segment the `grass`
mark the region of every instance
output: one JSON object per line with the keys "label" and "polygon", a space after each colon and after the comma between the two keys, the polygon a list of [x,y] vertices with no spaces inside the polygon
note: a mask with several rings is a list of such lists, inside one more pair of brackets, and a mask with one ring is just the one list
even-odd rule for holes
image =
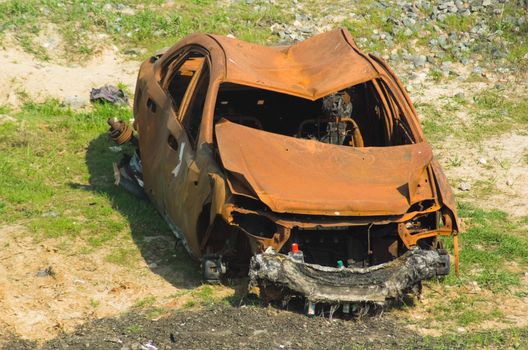
{"label": "grass", "polygon": [[[522,224],[523,218],[513,218],[501,210],[484,210],[462,202],[459,206],[460,215],[467,227],[466,231],[461,235],[460,244],[461,274],[460,279],[451,274],[446,280],[446,284],[460,285],[475,281],[482,287],[494,292],[510,292],[512,288],[520,285],[521,271],[512,271],[507,268],[507,264],[514,262],[521,266],[528,267],[528,238],[523,234],[526,226]],[[448,249],[452,249],[451,241],[447,240]]]}
{"label": "grass", "polygon": [[[271,38],[270,25],[285,20],[288,16],[281,14],[274,5],[262,2],[257,10],[252,6],[236,2],[228,5],[214,1],[180,1],[169,4],[159,0],[141,1],[132,0],[116,1],[84,1],[76,0],[68,2],[56,0],[9,0],[0,4],[0,34],[14,30],[17,34],[16,38],[27,51],[37,54],[40,46],[34,44],[33,37],[43,31],[48,23],[54,23],[64,42],[67,56],[84,58],[91,55],[105,44],[113,43],[119,46],[125,51],[132,48],[144,48],[150,53],[162,47],[171,45],[183,36],[196,32],[212,32],[220,34],[233,34],[242,39],[259,42],[264,42]],[[106,39],[93,41],[94,34],[104,34]]]}
{"label": "grass", "polygon": [[[59,0],[7,0],[0,3],[0,37],[13,32],[17,42],[27,51],[42,59],[51,59],[57,50],[46,50],[34,37],[47,32],[49,23],[54,25],[63,42],[59,50],[66,58],[82,61],[110,44],[118,46],[122,51],[134,57],[143,58],[159,49],[173,44],[184,36],[196,32],[209,32],[219,34],[232,34],[241,39],[261,43],[275,43],[280,40],[279,35],[270,29],[274,23],[286,23],[293,27],[296,15],[304,15],[312,19],[316,27],[327,25],[334,27],[342,26],[348,28],[366,50],[388,56],[394,49],[400,57],[403,52],[414,53],[431,52],[431,56],[438,56],[437,61],[458,61],[464,58],[474,58],[484,66],[496,63],[506,66],[527,67],[528,61],[522,58],[528,53],[528,23],[516,23],[526,11],[513,2],[503,5],[501,13],[494,13],[490,7],[486,14],[473,13],[468,16],[450,14],[442,21],[431,19],[432,6],[417,8],[416,24],[410,25],[400,22],[405,8],[367,0],[348,2],[337,0],[328,0],[321,7],[321,2],[313,0],[302,1],[302,7],[292,6],[291,2],[284,0],[270,2],[262,0],[225,2],[200,0],[167,2],[160,0],[141,1],[137,0],[88,1],[74,0],[66,2]],[[429,40],[438,36],[437,29],[446,34],[470,32],[480,21],[489,27],[490,34],[469,42],[465,51],[458,53],[450,42],[446,48],[431,51]],[[388,34],[393,38],[388,44],[380,38]],[[442,75],[437,71],[432,71],[435,79],[441,79]],[[341,17],[335,23],[327,19]]]}
{"label": "grass", "polygon": [[[149,203],[137,200],[113,184],[112,165],[121,156],[108,149],[112,145],[104,133],[107,128],[105,121],[108,117],[131,118],[128,108],[96,104],[93,109],[75,112],[62,106],[55,100],[39,104],[28,102],[18,111],[11,111],[4,106],[0,110],[16,117],[17,121],[0,125],[0,224],[24,224],[36,240],[61,240],[69,244],[58,245],[60,254],[83,254],[99,250],[105,252],[107,262],[133,268],[145,260],[165,259],[166,264],[185,272],[181,279],[196,275],[196,268],[187,260],[147,248],[142,237],[171,234]],[[523,297],[522,271],[528,269],[528,239],[522,234],[528,223],[528,218],[515,219],[498,210],[484,210],[462,202],[458,208],[468,230],[460,236],[461,274],[459,279],[452,274],[442,282],[432,282],[427,285],[444,296],[424,311],[432,326],[437,322],[450,325],[446,329],[471,328],[486,320],[499,320],[503,317],[499,301],[503,298],[518,299]],[[204,285],[183,291],[175,297],[184,298],[183,308],[213,307],[219,303],[230,303],[224,287]],[[154,307],[156,301],[152,296],[136,300],[135,308],[146,310],[150,318],[156,318],[166,313],[164,308]],[[477,99],[480,107],[497,108],[495,95],[484,95]],[[472,104],[457,96],[446,108],[454,110]],[[474,283],[483,290],[483,294],[468,294],[466,288]],[[451,241],[446,239],[447,248],[452,250]],[[512,261],[520,267],[516,270],[511,268]],[[459,163],[454,158],[453,167]],[[94,309],[99,305],[92,302]],[[457,293],[448,293],[454,289]]]}
{"label": "grass", "polygon": [[[459,213],[466,226],[466,231],[460,235],[460,278],[451,273],[443,280],[426,282],[424,297],[430,301],[408,310],[409,321],[421,327],[436,329],[442,328],[446,332],[458,332],[460,326],[472,332],[479,329],[484,322],[489,321],[504,324],[507,302],[510,308],[517,303],[522,304],[527,283],[523,282],[524,272],[528,270],[528,238],[524,234],[526,227],[524,222],[527,218],[514,218],[499,210],[484,210],[462,202],[459,206]],[[445,239],[445,246],[452,253],[452,239]],[[426,320],[421,318],[416,321],[413,317],[415,312],[423,314]]]}
{"label": "grass", "polygon": [[149,307],[153,305],[156,301],[156,298],[153,296],[149,296],[138,300],[134,305],[135,308],[140,308]]}
{"label": "grass", "polygon": [[[134,58],[142,58],[160,48],[171,45],[185,35],[198,31],[234,35],[242,39],[260,43],[276,43],[280,38],[269,29],[273,23],[293,23],[296,14],[302,13],[319,22],[327,15],[346,14],[344,21],[333,25],[347,27],[364,49],[387,55],[394,49],[399,56],[404,51],[414,54],[429,50],[429,40],[437,35],[434,24],[446,33],[468,31],[479,21],[485,22],[492,31],[501,30],[500,43],[484,38],[471,43],[463,56],[475,59],[483,66],[489,62],[524,69],[528,64],[522,57],[528,53],[528,24],[517,26],[510,24],[506,18],[524,14],[512,2],[504,4],[502,14],[449,16],[442,22],[428,20],[431,13],[427,10],[420,11],[415,30],[410,33],[392,23],[402,14],[403,8],[365,0],[344,3],[337,0],[327,1],[324,6],[313,0],[303,1],[303,11],[294,12],[289,1],[218,2],[206,0],[177,1],[170,7],[161,0],[60,1],[56,0],[7,0],[0,3],[0,40],[11,33],[22,48],[44,61],[56,58],[36,42],[35,37],[43,34],[51,22],[64,42],[58,50],[65,58],[82,61],[112,43]],[[155,257],[179,272],[177,281],[196,279],[197,269],[181,250],[175,258],[168,249],[158,250],[142,241],[145,236],[170,235],[169,230],[149,203],[140,201],[113,185],[112,166],[121,157],[107,148],[112,145],[105,135],[107,117],[128,119],[132,116],[128,108],[101,104],[84,111],[73,111],[52,100],[39,104],[32,102],[23,90],[17,94],[25,103],[17,112],[0,105],[0,112],[16,116],[17,122],[0,124],[0,225],[23,224],[36,241],[56,241],[60,254],[85,254],[100,250],[108,263],[134,268]],[[430,327],[443,328],[446,334],[440,337],[425,337],[423,349],[522,348],[528,339],[528,329],[478,330],[480,323],[505,319],[500,300],[520,301],[527,296],[523,272],[528,270],[528,240],[524,234],[528,225],[528,218],[513,218],[499,210],[484,210],[461,201],[459,210],[468,230],[460,236],[461,272],[460,279],[451,274],[444,281],[427,282],[428,297],[435,300],[430,306],[418,306]],[[509,94],[507,89],[493,89],[443,99],[438,103],[417,105],[419,112],[425,116],[423,127],[429,141],[439,145],[448,140],[460,140],[473,145],[489,138],[512,132],[528,133],[528,100]],[[237,296],[226,297],[223,287],[204,285],[184,290],[173,297],[184,299],[183,308],[197,309],[237,300]],[[137,300],[134,307],[145,311],[149,318],[157,318],[166,312],[165,308],[155,306],[157,300],[151,296]],[[491,180],[472,185],[480,196],[495,189]],[[459,60],[450,47],[442,51],[445,60]],[[435,81],[443,80],[443,72],[432,68],[428,74]],[[380,34],[391,34],[395,45],[388,45],[380,39]],[[467,81],[487,81],[481,74],[471,74]],[[127,327],[129,334],[143,331],[139,324]],[[461,159],[449,159],[449,167],[461,167]],[[456,331],[460,326],[471,331],[461,334]],[[468,288],[479,287],[481,292],[469,293]],[[97,308],[100,302],[92,299],[91,306]],[[446,240],[447,248],[452,251],[451,240]],[[500,58],[493,49],[500,46]],[[528,166],[528,151],[523,160]]]}
{"label": "grass", "polygon": [[423,344],[416,347],[412,346],[408,347],[411,349],[425,348],[433,350],[469,349],[525,349],[528,336],[528,328],[513,328],[506,330],[492,330],[475,332],[460,334],[450,334],[439,337],[426,337]]}
{"label": "grass", "polygon": [[[138,200],[113,184],[112,163],[119,161],[120,155],[108,150],[112,144],[104,133],[107,128],[105,121],[108,117],[131,118],[130,110],[126,107],[116,107],[108,105],[96,105],[90,110],[76,112],[61,106],[56,100],[38,104],[27,102],[19,111],[9,113],[17,118],[17,122],[0,124],[0,225],[23,224],[36,241],[54,240],[59,250],[65,254],[85,254],[97,251],[104,253],[107,262],[132,268],[140,266],[144,256],[155,256],[176,265],[184,265],[179,273],[184,277],[196,275],[196,266],[188,263],[183,252],[174,257],[172,247],[163,247],[151,253],[152,245],[142,243],[143,237],[172,234],[149,202]],[[9,110],[3,106],[4,113]]]}
{"label": "grass", "polygon": [[465,97],[460,95],[442,98],[439,103],[420,103],[415,106],[420,114],[424,116],[422,124],[426,136],[430,142],[440,144],[450,137],[465,141],[471,144],[477,144],[481,141],[513,131],[523,134],[528,134],[528,101],[521,96],[509,96],[507,90],[499,90],[495,88],[478,91],[472,96]]}
{"label": "grass", "polygon": [[137,334],[141,332],[143,329],[143,327],[141,325],[137,324],[133,324],[127,327],[126,326],[126,331],[129,333],[133,334]]}

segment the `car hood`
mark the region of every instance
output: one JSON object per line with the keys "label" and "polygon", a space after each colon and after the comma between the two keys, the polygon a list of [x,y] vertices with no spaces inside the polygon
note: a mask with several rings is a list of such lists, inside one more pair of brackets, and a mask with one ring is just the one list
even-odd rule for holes
{"label": "car hood", "polygon": [[417,189],[428,175],[426,169],[432,160],[432,151],[429,145],[425,143],[387,147],[367,147],[357,148],[326,144],[318,141],[302,139],[271,133],[222,120],[215,127],[217,144],[223,166],[229,173],[228,179],[231,188],[248,195],[256,196],[274,212],[337,216],[397,215],[406,213],[416,198]]}

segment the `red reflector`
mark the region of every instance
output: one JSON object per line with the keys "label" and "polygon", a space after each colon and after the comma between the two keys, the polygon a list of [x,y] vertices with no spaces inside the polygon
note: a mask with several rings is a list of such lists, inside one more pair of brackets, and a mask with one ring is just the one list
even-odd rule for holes
{"label": "red reflector", "polygon": [[296,243],[292,243],[291,250],[292,253],[297,253],[299,251],[298,244]]}

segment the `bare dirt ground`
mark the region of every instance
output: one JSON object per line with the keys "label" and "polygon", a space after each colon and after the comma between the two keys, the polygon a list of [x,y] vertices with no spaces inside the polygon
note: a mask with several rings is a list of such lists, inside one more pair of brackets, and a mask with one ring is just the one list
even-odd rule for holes
{"label": "bare dirt ground", "polygon": [[73,65],[52,63],[36,60],[34,56],[14,47],[9,47],[0,50],[1,83],[0,88],[0,105],[19,106],[23,101],[24,97],[28,97],[31,101],[41,102],[48,98],[55,98],[62,102],[66,98],[78,98],[88,102],[89,93],[91,89],[107,84],[114,84],[123,83],[133,91],[140,62],[123,60],[112,48],[104,50],[82,65],[77,64]]}
{"label": "bare dirt ground", "polygon": [[[162,273],[163,266],[150,269],[146,262],[136,266],[124,267],[104,261],[105,250],[98,250],[94,253],[65,255],[57,252],[56,246],[61,243],[50,240],[43,242],[35,242],[22,225],[0,227],[0,244],[3,248],[0,255],[0,327],[31,340],[44,340],[52,338],[62,331],[72,331],[74,327],[89,320],[120,314],[129,310],[146,298],[151,298],[152,302],[148,306],[170,302],[174,303],[176,299],[170,296],[186,287],[184,283],[175,283],[179,280],[177,272],[172,272],[170,276]],[[174,240],[164,236],[153,239],[150,244],[154,245],[174,247]],[[187,282],[188,286],[196,286],[197,280]],[[51,274],[47,274],[42,271],[51,266]]]}
{"label": "bare dirt ground", "polygon": [[[227,306],[203,310],[199,312],[187,311],[179,311],[156,321],[149,320],[140,314],[130,314],[117,318],[108,318],[86,323],[70,334],[64,334],[42,345],[42,349],[270,349],[349,349],[371,347],[378,349],[408,348],[415,343],[420,349],[420,338],[391,319],[385,317],[379,318],[369,318],[362,321],[350,322],[339,320],[330,321],[322,317],[310,318],[300,314],[269,308],[249,306],[237,308]],[[5,347],[11,346],[18,349],[32,349],[34,343],[12,337]]]}
{"label": "bare dirt ground", "polygon": [[[526,156],[528,152],[528,130],[513,129],[512,131],[494,136],[476,145],[460,139],[450,136],[442,142],[437,142],[434,146],[435,157],[439,160],[456,194],[484,209],[499,209],[517,217],[528,215],[528,188],[525,183],[528,176],[528,168],[526,164]],[[445,83],[436,84],[422,74],[417,74],[407,87],[414,103],[427,103],[437,106],[442,111],[447,100],[459,95],[469,100],[479,92],[494,88],[498,84],[506,84],[512,89],[509,94],[522,96],[527,94],[528,88],[524,79],[518,77],[490,75],[487,81],[469,82],[463,82],[452,80]],[[463,125],[470,122],[469,113],[462,108],[457,111],[446,111],[446,117],[458,124]],[[470,185],[470,191],[464,191],[459,189],[461,181]],[[470,73],[465,69],[459,69],[460,76],[466,76]],[[492,192],[478,186],[492,188]],[[421,119],[426,119],[428,115],[420,115]]]}
{"label": "bare dirt ground", "polygon": [[[409,329],[399,324],[394,314],[362,322],[329,321],[321,318],[309,319],[300,314],[257,307],[227,307],[203,312],[180,311],[155,321],[134,310],[135,305],[144,298],[152,297],[154,301],[151,306],[169,308],[181,305],[186,298],[174,298],[186,285],[174,283],[178,276],[166,277],[172,273],[170,267],[159,263],[155,268],[144,265],[130,268],[121,267],[104,260],[104,252],[67,256],[55,253],[53,246],[61,242],[46,241],[37,244],[25,235],[27,228],[21,225],[0,227],[0,246],[5,247],[0,253],[0,347],[17,349],[34,348],[38,342],[45,349],[67,348],[114,349],[136,349],[150,342],[159,348],[276,348],[342,348],[345,343],[370,346],[381,349],[405,346],[401,338],[411,342],[420,338],[415,332],[432,334],[430,329]],[[90,89],[101,85],[123,83],[133,91],[140,62],[123,60],[113,49],[105,50],[84,65],[68,66],[40,61],[17,48],[11,47],[0,50],[0,103],[18,108],[26,97],[37,102],[51,97],[61,101],[74,95],[87,100]],[[527,169],[523,159],[528,149],[528,135],[512,132],[486,141],[477,149],[452,139],[435,152],[446,167],[446,171],[455,189],[459,181],[477,182],[491,179],[498,190],[488,196],[485,202],[479,201],[479,205],[489,208],[499,208],[515,215],[528,215]],[[488,83],[455,86],[450,82],[446,85],[430,84],[411,91],[413,98],[424,101],[437,101],[441,98],[471,89],[476,90],[488,87]],[[526,325],[526,308],[509,305],[514,324]],[[175,243],[164,237],[151,243],[171,248]],[[53,266],[53,276],[38,277],[37,272]],[[460,159],[460,166],[448,166],[449,157]],[[189,287],[197,287],[198,281],[189,281]],[[426,296],[425,303],[429,302],[437,296]],[[477,196],[468,195],[468,200],[477,200]],[[485,165],[478,161],[486,158]]]}

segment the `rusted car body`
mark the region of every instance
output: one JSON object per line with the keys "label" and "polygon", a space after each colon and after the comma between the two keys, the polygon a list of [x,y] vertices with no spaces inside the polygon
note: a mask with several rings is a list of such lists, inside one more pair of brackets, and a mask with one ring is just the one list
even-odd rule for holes
{"label": "rusted car body", "polygon": [[[202,261],[206,278],[219,278],[228,269],[243,271],[248,267],[252,283],[286,294],[302,296],[311,302],[346,302],[369,301],[380,303],[398,297],[425,279],[447,274],[449,270],[449,257],[443,249],[439,236],[453,236],[457,248],[458,221],[453,193],[423,134],[415,109],[398,79],[380,58],[362,53],[347,30],[338,29],[290,46],[265,47],[222,36],[199,34],[189,36],[143,63],[139,73],[134,104],[134,127],[138,135],[139,160],[135,159],[137,181],[193,257]],[[293,243],[304,253],[302,259],[294,259],[291,253]]]}

